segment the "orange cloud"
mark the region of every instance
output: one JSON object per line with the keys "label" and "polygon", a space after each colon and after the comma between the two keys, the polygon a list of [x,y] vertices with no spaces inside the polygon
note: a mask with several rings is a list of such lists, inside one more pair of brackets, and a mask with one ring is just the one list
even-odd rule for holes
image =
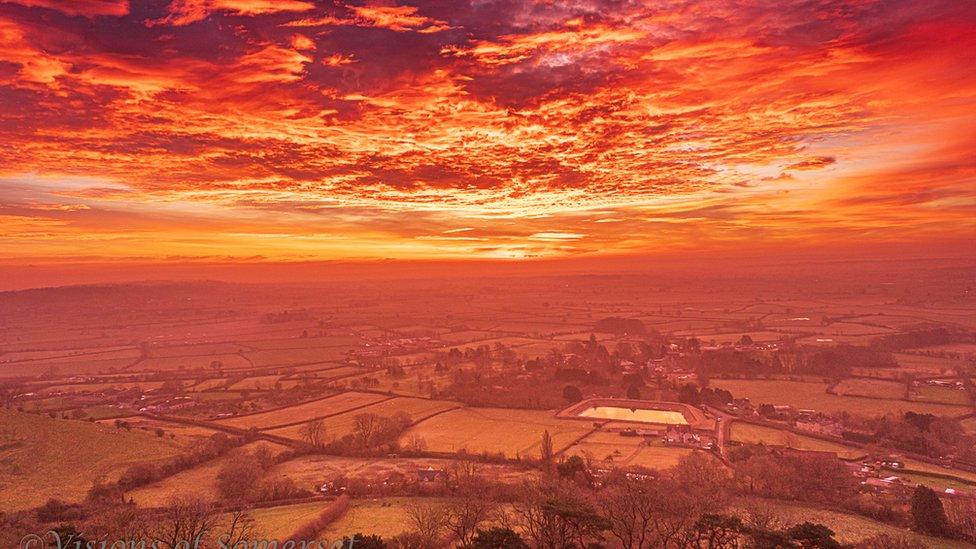
{"label": "orange cloud", "polygon": [[157,24],[181,26],[204,20],[212,14],[220,12],[227,12],[235,15],[250,16],[283,12],[301,12],[310,10],[316,7],[311,2],[296,0],[172,0],[170,5],[168,14],[163,18],[151,21],[152,24]]}
{"label": "orange cloud", "polygon": [[0,234],[0,259],[80,253],[98,257],[256,255],[277,259],[352,257],[539,257],[756,246],[782,249],[817,244],[945,242],[975,233],[973,162],[976,78],[968,52],[976,49],[976,10],[963,3],[938,0],[921,11],[913,1],[817,3],[773,7],[763,2],[678,1],[661,9],[596,0],[560,4],[416,2],[366,6],[289,1],[184,0],[148,7],[88,1],[66,11],[41,2],[0,3],[0,213],[7,229]]}

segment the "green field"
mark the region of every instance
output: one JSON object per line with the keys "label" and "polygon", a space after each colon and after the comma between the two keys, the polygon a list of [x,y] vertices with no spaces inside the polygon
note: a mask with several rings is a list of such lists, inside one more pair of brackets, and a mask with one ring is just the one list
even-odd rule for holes
{"label": "green field", "polygon": [[267,429],[303,421],[309,421],[327,416],[340,414],[349,410],[381,401],[389,397],[369,393],[347,392],[321,399],[271,411],[220,420],[217,422],[229,426],[247,429],[253,427],[260,429]]}
{"label": "green field", "polygon": [[784,446],[799,450],[834,452],[840,457],[846,459],[856,459],[867,455],[865,450],[840,444],[800,435],[784,430],[736,421],[732,424],[730,437],[734,441],[753,444],[763,444],[771,446]]}
{"label": "green field", "polygon": [[711,382],[711,387],[729,390],[737,398],[749,398],[754,406],[762,404],[789,405],[799,409],[812,409],[827,413],[835,413],[846,412],[869,416],[885,415],[889,413],[900,414],[909,411],[945,416],[956,416],[971,411],[968,407],[887,399],[881,399],[829,394],[826,392],[827,384],[821,383],[774,380],[732,380],[716,379]]}
{"label": "green field", "polygon": [[665,469],[675,466],[681,458],[691,454],[695,450],[679,447],[666,447],[658,439],[647,445],[642,437],[625,437],[616,432],[597,431],[591,434],[578,443],[565,450],[564,455],[578,455],[592,459],[601,466],[612,465],[619,467],[638,466],[653,469]]}
{"label": "green field", "polygon": [[419,504],[436,504],[445,501],[440,499],[424,498],[380,498],[382,499],[358,500],[353,501],[345,515],[330,525],[321,535],[320,539],[332,541],[359,533],[368,534],[377,534],[388,539],[411,529],[409,518],[407,513],[409,506]]}
{"label": "green field", "polygon": [[136,463],[158,461],[173,457],[182,451],[182,446],[170,440],[141,431],[125,431],[106,425],[84,421],[53,419],[45,416],[0,410],[0,449],[0,488],[0,510],[17,510],[39,505],[54,497],[67,501],[82,500],[95,481],[114,479],[127,467]]}
{"label": "green field", "polygon": [[552,438],[554,451],[559,451],[593,428],[589,422],[555,418],[553,412],[528,410],[483,408],[464,408],[437,415],[411,428],[400,440],[407,440],[416,435],[425,440],[429,451],[452,452],[463,450],[474,453],[504,453],[507,457],[538,455],[540,442],[544,431],[548,430]]}
{"label": "green field", "polygon": [[276,540],[281,540],[292,534],[303,524],[317,517],[332,501],[317,501],[315,502],[256,509],[249,512],[255,522],[255,537],[259,539]]}
{"label": "green field", "polygon": [[273,453],[279,453],[285,449],[278,445],[263,441],[259,441],[236,449],[224,456],[204,463],[166,478],[158,482],[142,487],[125,494],[138,505],[144,507],[156,507],[164,505],[175,496],[194,495],[213,502],[219,501],[220,495],[217,485],[217,475],[222,467],[230,460],[242,453],[251,452],[262,446],[271,449]]}
{"label": "green field", "polygon": [[[326,430],[326,439],[337,439],[353,432],[356,416],[368,413],[375,414],[382,417],[388,417],[400,412],[406,413],[413,421],[420,421],[436,413],[461,406],[456,402],[406,397],[397,397],[390,400],[380,402],[345,413],[323,419]],[[267,431],[272,434],[300,440],[303,424],[274,429]]]}
{"label": "green field", "polygon": [[907,535],[916,538],[930,548],[935,549],[963,548],[970,546],[964,543],[943,539],[917,535],[906,529],[879,522],[863,517],[840,512],[777,501],[768,501],[764,503],[773,512],[778,522],[785,527],[808,521],[825,525],[835,532],[836,539],[845,544],[854,544],[875,535],[884,534],[899,537]]}
{"label": "green field", "polygon": [[841,381],[834,389],[838,395],[871,397],[873,398],[900,399],[905,397],[906,393],[906,384],[900,382],[871,379],[872,380],[852,378]]}

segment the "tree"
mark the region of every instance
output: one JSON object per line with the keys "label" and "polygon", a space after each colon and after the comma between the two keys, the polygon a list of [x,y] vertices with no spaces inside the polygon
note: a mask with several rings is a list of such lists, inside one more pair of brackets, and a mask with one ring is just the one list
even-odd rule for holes
{"label": "tree", "polygon": [[216,477],[218,490],[224,499],[233,500],[243,500],[253,493],[256,486],[263,475],[263,470],[260,462],[253,456],[249,454],[238,454],[230,457],[218,472]]}
{"label": "tree", "polygon": [[524,534],[532,546],[541,549],[563,549],[569,547],[587,547],[590,540],[596,540],[607,527],[606,521],[596,511],[588,497],[580,491],[578,485],[562,482],[545,482],[539,486],[527,485],[523,486],[518,498],[511,506],[511,513],[507,516]]}
{"label": "tree", "polygon": [[587,475],[587,466],[583,459],[577,455],[572,455],[557,465],[557,472],[560,478],[575,479],[580,474]]}
{"label": "tree", "polygon": [[543,433],[540,446],[540,458],[544,471],[548,473],[551,472],[554,454],[552,440],[550,433],[546,429]]}
{"label": "tree", "polygon": [[407,508],[407,513],[408,519],[413,528],[413,532],[416,536],[422,547],[439,547],[442,536],[446,527],[445,518],[445,513],[443,507],[431,504],[417,504]]}
{"label": "tree", "polygon": [[976,543],[976,500],[969,498],[953,498],[947,502],[948,504],[945,508],[946,514],[952,527],[957,534],[972,543]]}
{"label": "tree", "polygon": [[569,402],[578,402],[582,400],[583,396],[582,391],[578,387],[571,385],[567,385],[563,391],[563,398]]}
{"label": "tree", "polygon": [[343,538],[342,547],[355,547],[355,549],[386,549],[388,546],[381,536],[375,534],[365,535],[360,533],[356,533],[351,538],[347,537]]}
{"label": "tree", "polygon": [[701,547],[706,547],[710,549],[721,549],[726,548],[733,549],[739,547],[739,536],[747,530],[741,519],[734,516],[715,514],[705,514],[699,518],[694,527],[696,546]]}
{"label": "tree", "polygon": [[50,534],[53,539],[53,547],[85,547],[90,543],[84,536],[74,525],[68,524],[62,524],[50,530]]}
{"label": "tree", "polygon": [[679,390],[678,400],[683,403],[694,405],[700,405],[701,400],[698,388],[692,384],[685,384]]}
{"label": "tree", "polygon": [[326,431],[324,422],[320,419],[303,424],[299,430],[299,435],[311,446],[319,447],[323,445]]}
{"label": "tree", "polygon": [[363,448],[367,448],[371,446],[374,439],[378,424],[379,417],[371,413],[365,413],[354,416],[354,432],[357,440]]}
{"label": "tree", "polygon": [[444,525],[462,545],[467,545],[479,527],[490,519],[496,508],[495,503],[483,494],[476,493],[475,489],[471,488],[463,491],[443,509],[443,521]]}
{"label": "tree", "polygon": [[237,547],[240,543],[253,540],[257,534],[256,529],[256,522],[247,510],[243,509],[239,509],[231,512],[226,515],[225,522],[221,527],[221,532],[218,537],[224,547]]}
{"label": "tree", "polygon": [[478,530],[471,542],[464,549],[529,549],[529,547],[518,533],[508,528],[495,527],[488,530]]}
{"label": "tree", "polygon": [[841,546],[834,538],[834,532],[829,528],[821,524],[817,524],[809,522],[805,522],[793,526],[786,531],[789,538],[800,544],[800,546],[806,548],[827,549],[840,548]]}
{"label": "tree", "polygon": [[220,520],[212,505],[197,497],[187,496],[172,499],[167,506],[160,510],[147,526],[147,537],[162,547],[170,549],[176,549],[186,547],[193,547],[197,540],[205,540],[214,530]]}
{"label": "tree", "polygon": [[926,486],[920,485],[914,491],[911,502],[911,512],[914,528],[923,533],[947,538],[951,532],[943,505],[939,497],[934,490]]}
{"label": "tree", "polygon": [[610,484],[600,495],[599,503],[603,517],[607,520],[608,534],[619,541],[620,545],[626,549],[637,549],[652,546],[651,540],[655,538],[655,526],[654,521],[660,507],[661,493],[655,480],[638,479],[633,481],[623,477]]}
{"label": "tree", "polygon": [[637,384],[631,383],[627,390],[627,398],[630,399],[636,400],[641,398],[641,393],[640,388]]}
{"label": "tree", "polygon": [[880,533],[862,540],[856,545],[857,549],[926,549],[927,545],[915,538],[907,535],[892,535],[885,533]]}

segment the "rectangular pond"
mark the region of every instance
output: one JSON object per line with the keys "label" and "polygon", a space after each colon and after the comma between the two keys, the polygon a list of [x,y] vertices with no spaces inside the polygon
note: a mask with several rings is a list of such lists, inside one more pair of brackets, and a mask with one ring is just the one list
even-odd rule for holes
{"label": "rectangular pond", "polygon": [[629,421],[660,424],[684,425],[688,424],[683,414],[676,411],[606,406],[598,406],[588,408],[580,412],[579,416],[583,417],[613,420]]}

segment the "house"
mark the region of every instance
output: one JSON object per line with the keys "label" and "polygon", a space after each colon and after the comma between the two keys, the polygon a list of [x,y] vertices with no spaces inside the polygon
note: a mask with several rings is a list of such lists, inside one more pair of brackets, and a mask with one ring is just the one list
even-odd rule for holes
{"label": "house", "polygon": [[664,437],[665,444],[670,445],[676,445],[699,446],[702,441],[700,435],[694,432],[687,425],[674,425],[668,427]]}
{"label": "house", "polygon": [[904,469],[904,462],[897,458],[893,456],[891,457],[885,458],[880,461],[881,467],[891,469]]}
{"label": "house", "polygon": [[440,469],[436,469],[429,467],[426,469],[420,469],[416,471],[416,474],[418,482],[425,483],[434,482],[443,479],[445,475],[444,471]]}

